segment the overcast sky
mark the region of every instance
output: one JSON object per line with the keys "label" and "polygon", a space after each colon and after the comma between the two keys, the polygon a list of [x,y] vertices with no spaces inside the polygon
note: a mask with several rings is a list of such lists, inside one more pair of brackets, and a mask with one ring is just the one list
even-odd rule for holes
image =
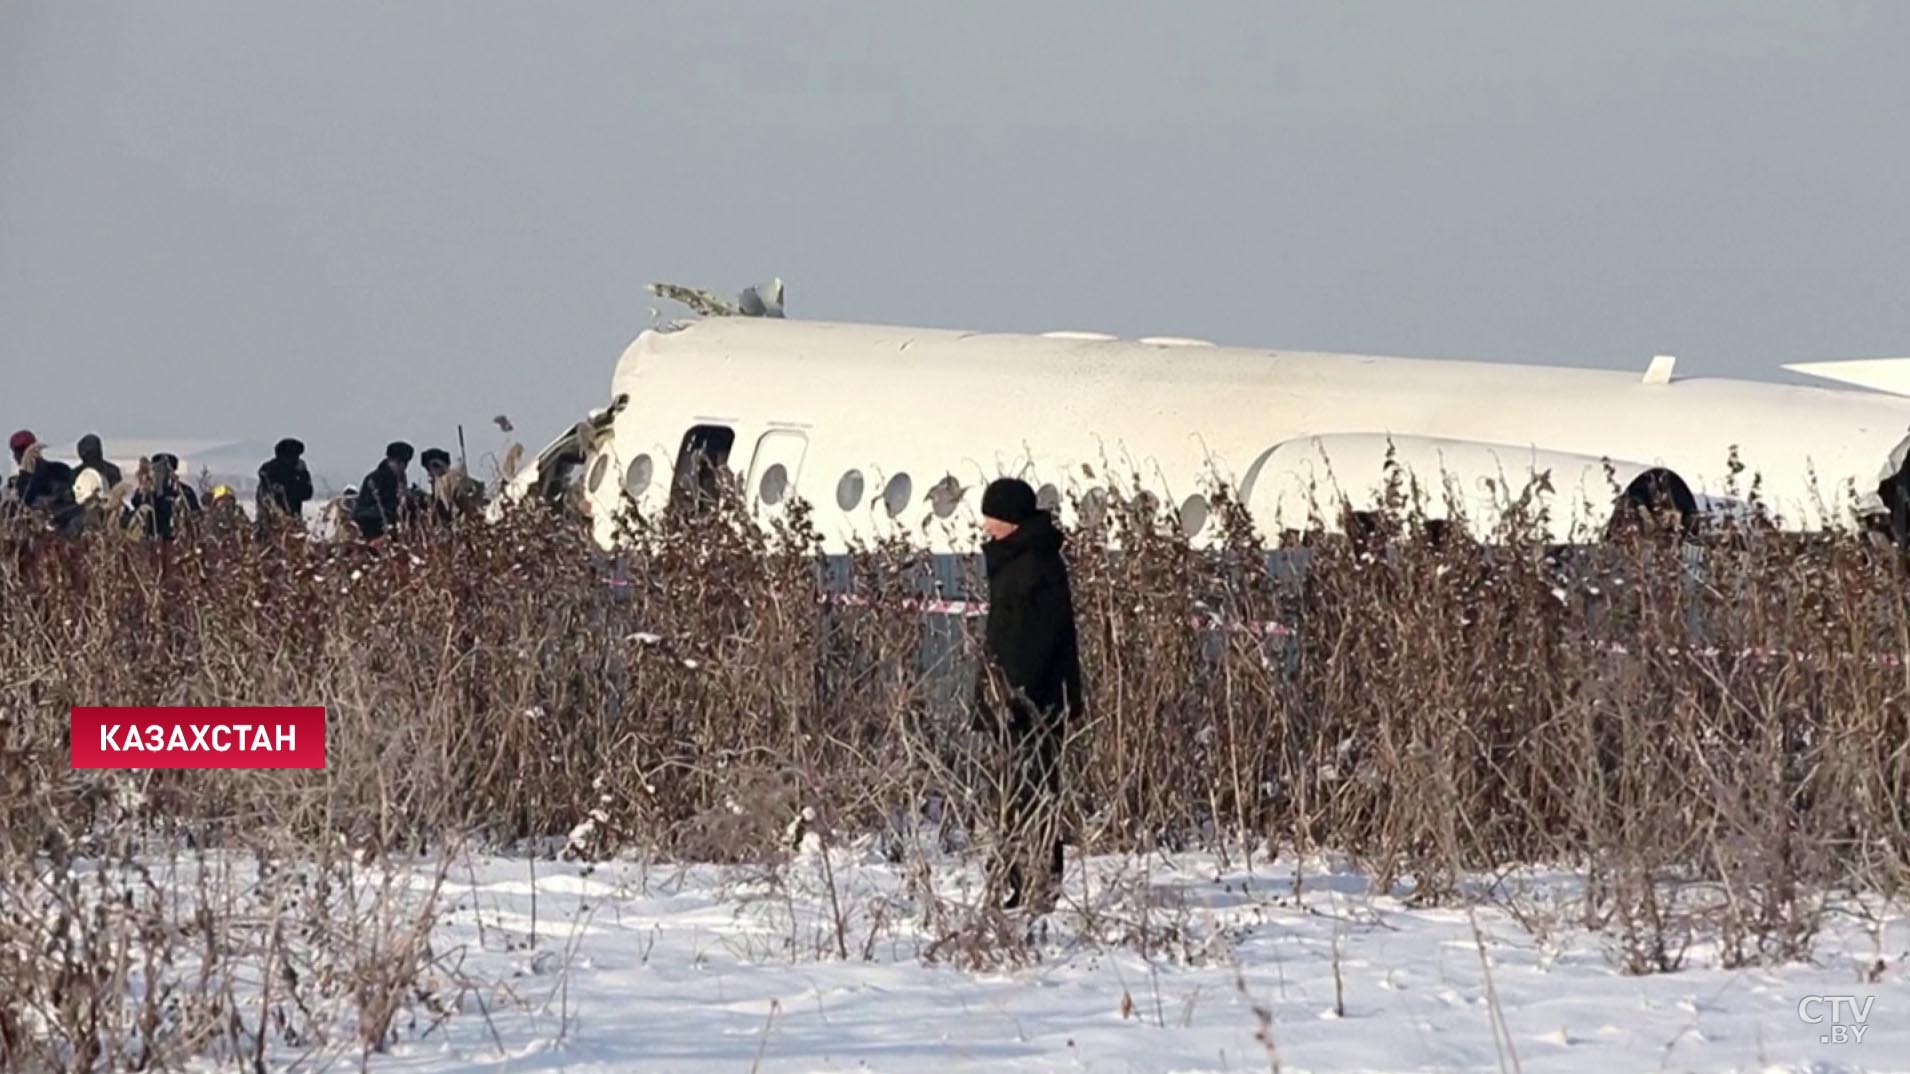
{"label": "overcast sky", "polygon": [[651,320],[645,283],[662,278],[727,291],[780,274],[795,316],[1006,330],[1082,328],[1286,347],[1639,368],[1656,352],[1677,353],[1682,373],[1780,378],[1781,361],[1910,354],[1910,3],[1214,3],[356,3],[0,1],[0,423],[66,439],[90,427],[115,436],[302,436],[326,467],[362,472],[389,438],[449,443],[460,420],[478,448],[498,442],[488,416],[506,411],[533,448],[606,395],[615,356]]}

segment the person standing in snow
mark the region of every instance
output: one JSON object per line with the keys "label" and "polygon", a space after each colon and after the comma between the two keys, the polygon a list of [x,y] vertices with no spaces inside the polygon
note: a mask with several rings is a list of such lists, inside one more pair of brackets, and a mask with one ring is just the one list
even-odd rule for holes
{"label": "person standing in snow", "polygon": [[1069,571],[1062,554],[1064,537],[1027,482],[1004,477],[988,484],[980,503],[986,540],[982,546],[990,600],[986,625],[982,709],[992,717],[991,728],[1002,736],[1009,756],[1005,776],[1007,837],[1004,848],[1008,908],[1022,905],[1032,892],[1039,904],[1050,906],[1063,869],[1063,845],[1059,830],[1060,753],[1068,722],[1082,711],[1083,687]]}
{"label": "person standing in snow", "polygon": [[359,494],[358,486],[348,484],[336,495],[322,505],[319,512],[319,530],[331,542],[342,542],[350,540],[356,531],[353,515]]}
{"label": "person standing in snow", "polygon": [[275,443],[273,458],[259,466],[256,496],[259,520],[262,525],[283,520],[296,525],[302,520],[304,507],[314,496],[312,481],[307,466],[302,457],[305,446],[300,440],[287,437]]}
{"label": "person standing in snow", "polygon": [[22,429],[11,435],[9,446],[17,471],[9,482],[9,488],[23,506],[53,511],[70,504],[73,484],[73,471],[67,464],[44,458],[44,447],[30,430]]}
{"label": "person standing in snow", "polygon": [[414,517],[422,521],[436,523],[448,520],[448,514],[439,502],[438,488],[452,468],[449,452],[441,448],[429,447],[419,457],[425,475],[423,488],[414,491],[412,511]]}
{"label": "person standing in snow", "polygon": [[48,522],[53,529],[71,535],[81,522],[82,511],[75,502],[73,493],[74,479],[72,469],[64,463],[44,458],[44,447],[30,430],[21,429],[10,437],[9,446],[16,465],[16,473],[6,482],[8,505],[17,504],[19,509],[33,512]]}
{"label": "person standing in snow", "polygon": [[170,541],[186,519],[198,515],[201,509],[196,490],[178,477],[179,460],[175,454],[155,453],[142,467],[138,488],[130,502],[132,524],[142,525],[149,537]]}
{"label": "person standing in snow", "polygon": [[206,532],[222,537],[230,537],[248,532],[250,523],[239,501],[236,491],[230,485],[220,484],[212,488],[204,505],[204,519]]}
{"label": "person standing in snow", "polygon": [[10,435],[8,445],[15,469],[6,482],[6,491],[15,501],[24,501],[23,493],[32,475],[29,467],[25,465],[27,453],[37,442],[37,438],[29,429],[21,429]]}
{"label": "person standing in snow", "polygon": [[84,504],[109,497],[122,480],[122,471],[117,465],[105,459],[101,440],[97,434],[88,433],[77,442],[79,464],[74,470],[75,483],[74,490],[76,502]]}
{"label": "person standing in snow", "polygon": [[362,536],[368,540],[375,540],[400,525],[405,515],[408,490],[406,479],[407,468],[414,455],[412,445],[402,441],[395,441],[387,445],[384,459],[363,479],[353,514],[353,520]]}
{"label": "person standing in snow", "polygon": [[482,484],[468,477],[461,467],[454,466],[448,451],[436,447],[425,449],[420,458],[428,477],[429,518],[436,524],[447,525],[457,520],[476,517],[482,511],[484,490]]}

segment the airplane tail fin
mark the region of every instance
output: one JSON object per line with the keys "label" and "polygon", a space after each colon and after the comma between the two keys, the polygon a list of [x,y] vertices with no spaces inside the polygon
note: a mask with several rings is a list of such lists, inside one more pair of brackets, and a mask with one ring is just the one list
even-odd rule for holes
{"label": "airplane tail fin", "polygon": [[1880,392],[1902,396],[1910,396],[1910,357],[1830,361],[1788,364],[1782,367],[1787,370]]}

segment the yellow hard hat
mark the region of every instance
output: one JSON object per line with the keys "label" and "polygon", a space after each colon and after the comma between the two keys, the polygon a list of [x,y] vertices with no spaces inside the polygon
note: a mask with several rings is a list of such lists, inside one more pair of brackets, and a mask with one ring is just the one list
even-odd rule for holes
{"label": "yellow hard hat", "polygon": [[211,494],[214,500],[233,496],[234,492],[230,486],[222,484],[214,487]]}

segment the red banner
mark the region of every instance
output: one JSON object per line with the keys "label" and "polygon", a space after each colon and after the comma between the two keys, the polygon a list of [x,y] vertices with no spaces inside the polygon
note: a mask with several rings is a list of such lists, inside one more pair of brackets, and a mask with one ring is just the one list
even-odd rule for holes
{"label": "red banner", "polygon": [[71,756],[74,769],[321,769],[325,767],[326,710],[321,707],[74,707],[71,711]]}

